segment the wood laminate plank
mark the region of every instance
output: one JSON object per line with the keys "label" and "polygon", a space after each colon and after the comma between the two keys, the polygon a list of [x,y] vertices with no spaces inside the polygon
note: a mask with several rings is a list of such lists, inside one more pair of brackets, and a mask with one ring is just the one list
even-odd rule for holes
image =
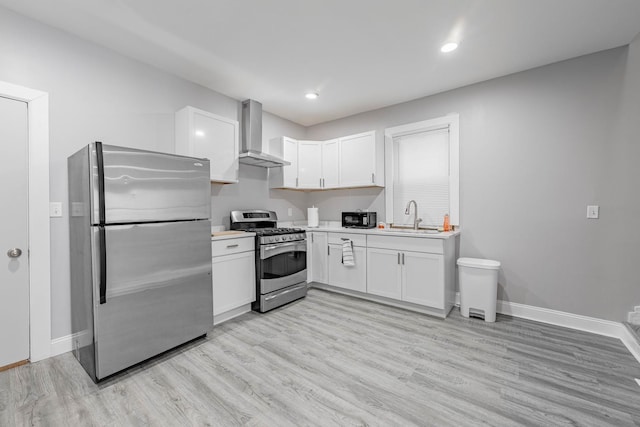
{"label": "wood laminate plank", "polygon": [[475,426],[483,424],[495,426],[531,425],[640,426],[640,388],[633,378],[640,378],[640,366],[619,340],[500,315],[495,324],[462,317],[456,308],[446,320],[312,288],[306,298],[264,314],[250,312],[215,327],[209,336],[95,385],[70,353],[0,373],[0,425],[94,426],[202,426],[356,426]]}

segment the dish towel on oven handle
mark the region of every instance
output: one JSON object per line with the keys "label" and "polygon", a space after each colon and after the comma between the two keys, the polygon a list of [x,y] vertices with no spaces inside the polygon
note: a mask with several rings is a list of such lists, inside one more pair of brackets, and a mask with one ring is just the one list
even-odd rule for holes
{"label": "dish towel on oven handle", "polygon": [[352,240],[343,238],[342,249],[342,264],[346,266],[355,266],[355,262],[353,250],[353,246]]}

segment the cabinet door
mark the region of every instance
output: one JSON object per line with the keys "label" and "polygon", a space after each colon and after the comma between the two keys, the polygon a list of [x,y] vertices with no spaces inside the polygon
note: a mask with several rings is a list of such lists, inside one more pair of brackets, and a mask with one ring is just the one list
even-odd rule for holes
{"label": "cabinet door", "polygon": [[318,283],[328,284],[328,237],[326,232],[308,232],[307,237],[310,249],[308,252],[310,258],[308,261],[308,265],[310,268],[309,281],[320,282]]}
{"label": "cabinet door", "polygon": [[321,188],[322,162],[322,143],[314,141],[298,141],[298,188],[308,188],[317,189]]}
{"label": "cabinet door", "polygon": [[333,140],[325,141],[322,144],[322,168],[323,188],[335,188],[339,186],[339,150],[340,142],[338,138]]}
{"label": "cabinet door", "polygon": [[290,188],[297,188],[298,180],[298,141],[290,138],[284,137],[283,140],[283,158],[292,164],[282,167],[283,181],[283,187]]}
{"label": "cabinet door", "polygon": [[353,247],[355,266],[344,266],[342,263],[342,245],[329,244],[328,271],[328,284],[333,286],[362,292],[366,292],[366,266],[367,262],[366,257],[366,249],[361,247]]}
{"label": "cabinet door", "polygon": [[194,140],[193,147],[193,155],[197,157],[204,157],[210,159],[211,180],[221,182],[238,182],[238,155],[239,151],[238,140],[238,122],[210,114],[204,114],[196,110],[193,114],[193,136]]}
{"label": "cabinet door", "polygon": [[367,273],[368,278],[367,287],[367,293],[395,299],[401,299],[401,275],[400,252],[393,250],[374,248],[367,248],[367,264],[368,268]]}
{"label": "cabinet door", "polygon": [[217,257],[213,257],[212,266],[213,298],[213,312],[215,316],[246,304],[251,303],[256,300],[255,263],[255,252],[251,251]]}
{"label": "cabinet door", "polygon": [[375,163],[376,155],[375,132],[365,132],[367,133],[340,138],[340,150],[339,154],[340,160],[340,187],[371,186],[375,184]]}
{"label": "cabinet door", "polygon": [[427,253],[423,253],[407,251],[403,252],[402,285],[402,300],[409,302],[440,309],[444,309],[444,259],[443,255]]}
{"label": "cabinet door", "polygon": [[212,182],[231,183],[237,183],[239,164],[238,158],[239,150],[239,126],[238,121],[219,116],[208,112],[191,107],[186,107],[176,113],[175,136],[175,150],[177,154],[210,159],[210,178]]}

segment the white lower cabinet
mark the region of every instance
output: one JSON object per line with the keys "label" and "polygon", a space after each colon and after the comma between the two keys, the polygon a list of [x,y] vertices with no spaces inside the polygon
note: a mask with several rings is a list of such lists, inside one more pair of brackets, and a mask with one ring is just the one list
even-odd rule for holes
{"label": "white lower cabinet", "polygon": [[367,287],[367,292],[373,294],[439,309],[445,309],[445,261],[443,244],[444,240],[431,240],[412,238],[375,236],[370,239],[367,251],[368,278]]}
{"label": "white lower cabinet", "polygon": [[214,323],[219,323],[220,316],[233,310],[254,302],[256,298],[255,263],[254,241],[252,236],[234,239],[226,239],[212,242],[212,251],[213,255],[212,262],[213,304]]}
{"label": "white lower cabinet", "polygon": [[375,248],[368,248],[367,253],[368,276],[367,287],[367,293],[427,306],[440,309],[444,308],[444,294],[443,255],[435,254]]}
{"label": "white lower cabinet", "polygon": [[[397,305],[445,318],[453,306],[455,298],[455,256],[457,244],[457,236],[446,239],[435,239],[414,237],[387,236],[374,233],[367,234],[340,232],[309,232],[308,255],[309,275],[307,281],[330,285],[329,289],[336,288],[359,292],[358,296],[393,305]],[[343,243],[347,238],[353,242],[355,266],[346,266],[342,263]],[[382,296],[387,299],[375,299]]]}

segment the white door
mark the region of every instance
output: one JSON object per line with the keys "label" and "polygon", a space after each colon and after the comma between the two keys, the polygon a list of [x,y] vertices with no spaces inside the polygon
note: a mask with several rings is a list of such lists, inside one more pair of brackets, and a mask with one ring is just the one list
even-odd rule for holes
{"label": "white door", "polygon": [[0,368],[29,359],[29,308],[28,245],[28,146],[27,103],[0,97],[0,184],[0,199],[5,207],[0,218],[0,256],[3,261],[0,270]]}
{"label": "white door", "polygon": [[213,298],[213,315],[217,316],[226,312],[250,303],[254,302],[256,298],[255,263],[255,252],[251,251],[221,256],[213,257],[212,266]]}
{"label": "white door", "polygon": [[339,186],[339,139],[333,139],[335,140],[324,141],[322,144],[322,164],[323,188],[335,188]]}
{"label": "white door", "polygon": [[343,247],[339,244],[329,244],[328,271],[328,284],[333,286],[362,292],[366,292],[366,252],[365,248],[353,246],[353,251],[355,266],[346,266],[342,264],[342,255]]}
{"label": "white door", "polygon": [[374,248],[367,248],[367,264],[368,270],[367,275],[368,279],[367,284],[367,293],[394,299],[401,299],[401,255],[399,251],[386,249]]}
{"label": "white door", "polygon": [[297,188],[298,180],[298,144],[297,140],[284,137],[283,140],[283,158],[291,163],[290,165],[282,167],[283,179],[283,187],[288,188]]}
{"label": "white door", "polygon": [[308,264],[311,273],[310,277],[311,281],[327,284],[328,282],[328,236],[326,232],[310,232],[307,237],[311,240],[310,244],[311,248],[310,252],[310,261]]}
{"label": "white door", "polygon": [[361,186],[371,186],[375,184],[375,161],[376,157],[375,148],[375,132],[367,132],[367,133],[341,138],[340,143],[340,187]]}
{"label": "white door", "polygon": [[402,300],[413,303],[440,309],[444,309],[444,256],[439,254],[423,253],[405,251],[402,255],[402,261],[403,265],[402,274]]}
{"label": "white door", "polygon": [[322,163],[322,146],[320,142],[312,141],[298,141],[298,188],[311,188],[316,189],[321,188]]}

